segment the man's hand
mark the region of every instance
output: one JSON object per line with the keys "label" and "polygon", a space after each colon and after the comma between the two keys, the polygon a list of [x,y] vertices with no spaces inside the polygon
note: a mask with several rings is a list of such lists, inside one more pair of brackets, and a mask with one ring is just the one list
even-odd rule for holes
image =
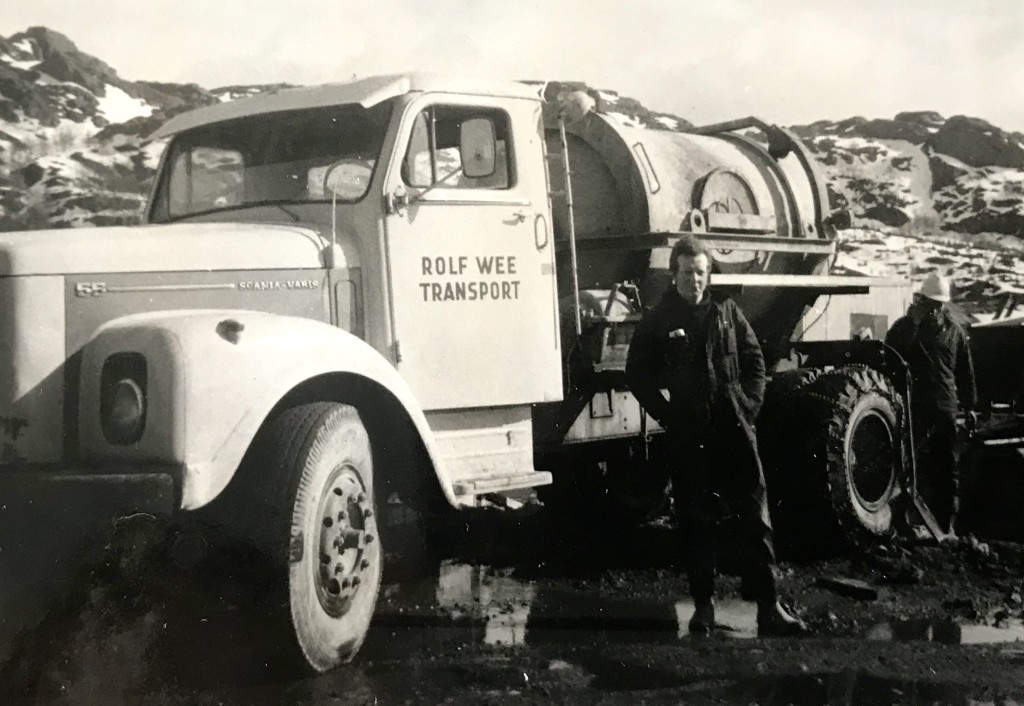
{"label": "man's hand", "polygon": [[965,425],[969,433],[972,433],[976,431],[979,417],[979,412],[972,410],[968,410],[965,415]]}

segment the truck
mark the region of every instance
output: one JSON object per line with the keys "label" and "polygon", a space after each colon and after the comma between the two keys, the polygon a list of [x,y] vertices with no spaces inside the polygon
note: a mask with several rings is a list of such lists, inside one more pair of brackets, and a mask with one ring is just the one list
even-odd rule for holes
{"label": "truck", "polygon": [[82,505],[124,499],[121,510],[186,515],[206,512],[262,549],[275,564],[275,607],[266,624],[283,625],[282,641],[309,670],[324,671],[354,658],[368,630],[381,580],[384,556],[377,512],[393,498],[425,510],[470,506],[523,489],[550,486],[550,504],[573,498],[574,475],[620,476],[651,455],[662,431],[629,393],[622,374],[631,331],[669,282],[668,253],[680,234],[695,233],[716,252],[712,287],[729,291],[754,325],[772,375],[761,433],[805,444],[768,444],[767,466],[784,469],[798,445],[810,455],[806,470],[775,473],[774,512],[817,518],[847,534],[887,535],[910,468],[905,375],[894,355],[877,340],[797,341],[803,313],[821,294],[864,298],[886,282],[828,274],[838,224],[813,156],[792,132],[752,118],[682,131],[642,129],[596,107],[592,95],[550,84],[406,74],[294,89],[208,106],[170,118],[151,138],[167,141],[141,226],[0,234],[0,432],[0,483],[9,504],[24,496],[46,504],[67,488]]}

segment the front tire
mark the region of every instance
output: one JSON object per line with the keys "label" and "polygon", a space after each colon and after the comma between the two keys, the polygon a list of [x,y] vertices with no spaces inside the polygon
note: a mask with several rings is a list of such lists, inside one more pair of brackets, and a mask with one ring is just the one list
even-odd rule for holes
{"label": "front tire", "polygon": [[281,502],[271,553],[286,569],[286,600],[274,603],[288,613],[278,617],[290,626],[291,636],[308,666],[321,673],[351,660],[360,648],[372,618],[381,578],[383,553],[378,535],[374,503],[372,454],[369,438],[357,411],[351,406],[335,403],[311,403],[286,410],[270,423],[263,441],[260,462],[275,477],[267,486],[269,502]]}

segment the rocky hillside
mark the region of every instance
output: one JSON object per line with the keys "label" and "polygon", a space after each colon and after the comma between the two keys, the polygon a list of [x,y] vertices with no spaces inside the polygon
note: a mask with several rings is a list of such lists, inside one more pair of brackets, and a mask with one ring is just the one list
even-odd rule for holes
{"label": "rocky hillside", "polygon": [[0,230],[118,224],[137,222],[162,145],[142,145],[142,139],[173,114],[200,106],[276,89],[281,86],[232,86],[209,90],[199,86],[123,80],[113,68],[96,58],[80,52],[69,38],[45,28],[34,27],[8,38],[0,38]]}
{"label": "rocky hillside", "polygon": [[794,128],[816,154],[828,174],[833,202],[850,208],[859,223],[900,227],[909,225],[920,231],[946,230],[972,234],[990,232],[1024,236],[1024,135],[1004,131],[979,118],[954,116],[947,119],[934,112],[899,113],[893,120],[853,118],[837,123],[820,122]]}
{"label": "rocky hillside", "polygon": [[[824,121],[793,127],[817,157],[827,177],[832,203],[850,211],[853,229],[846,232],[836,265],[837,271],[907,275],[915,279],[936,268],[956,276],[962,298],[970,295],[974,310],[993,309],[1006,292],[1024,288],[1024,275],[1015,252],[1024,245],[1024,134],[1007,132],[978,118],[963,116],[944,117],[934,112],[906,112],[889,119],[852,118],[838,122]],[[162,144],[143,145],[142,138],[170,116],[193,107],[279,89],[280,85],[236,86],[207,89],[200,86],[124,80],[102,60],[79,51],[69,38],[45,28],[36,27],[0,40],[0,230],[137,223]],[[654,111],[617,93],[570,83],[551,83],[548,94],[568,89],[587,89],[600,112],[627,123],[656,129],[684,130],[692,125],[683,118]]]}

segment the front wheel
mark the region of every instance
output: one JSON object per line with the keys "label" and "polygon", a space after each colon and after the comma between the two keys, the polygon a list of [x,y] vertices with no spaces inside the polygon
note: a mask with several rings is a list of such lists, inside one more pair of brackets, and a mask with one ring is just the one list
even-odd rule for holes
{"label": "front wheel", "polygon": [[286,568],[285,600],[278,603],[300,652],[309,666],[320,673],[352,659],[363,642],[374,610],[382,571],[382,553],[374,510],[372,454],[368,435],[355,408],[339,403],[313,403],[285,410],[271,423],[263,440],[260,462],[272,475],[267,500],[281,502],[273,554]]}

